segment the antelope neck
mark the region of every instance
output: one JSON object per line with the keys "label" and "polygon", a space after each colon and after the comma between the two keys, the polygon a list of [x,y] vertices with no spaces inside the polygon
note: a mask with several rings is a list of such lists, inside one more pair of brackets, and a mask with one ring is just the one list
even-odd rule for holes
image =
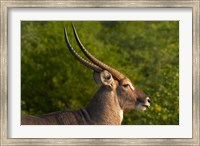
{"label": "antelope neck", "polygon": [[114,92],[107,91],[105,87],[101,87],[99,91],[94,96],[92,100],[85,109],[87,109],[86,110],[90,116],[91,121],[93,121],[95,125],[96,124],[109,125],[109,124],[116,125],[120,125],[122,121],[123,117],[123,112],[120,107],[118,101],[118,100]]}

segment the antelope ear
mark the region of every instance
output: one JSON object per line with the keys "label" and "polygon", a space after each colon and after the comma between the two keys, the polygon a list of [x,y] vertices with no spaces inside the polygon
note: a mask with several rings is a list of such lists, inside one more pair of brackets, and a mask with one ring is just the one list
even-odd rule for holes
{"label": "antelope ear", "polygon": [[98,84],[102,84],[101,81],[100,77],[100,73],[94,71],[93,74],[94,79],[97,85]]}
{"label": "antelope ear", "polygon": [[112,89],[113,87],[114,80],[111,73],[105,70],[99,73],[95,72],[94,73],[94,78],[97,84],[102,84],[107,87]]}
{"label": "antelope ear", "polygon": [[100,79],[103,85],[111,89],[112,89],[114,84],[114,80],[111,73],[105,70],[101,72],[100,75]]}
{"label": "antelope ear", "polygon": [[113,88],[114,80],[111,73],[105,70],[100,73],[100,77],[102,84],[106,86],[107,87],[111,88],[112,89]]}

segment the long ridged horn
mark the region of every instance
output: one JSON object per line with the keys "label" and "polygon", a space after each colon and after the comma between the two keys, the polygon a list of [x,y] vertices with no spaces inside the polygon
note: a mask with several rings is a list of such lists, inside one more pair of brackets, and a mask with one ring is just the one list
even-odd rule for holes
{"label": "long ridged horn", "polygon": [[89,59],[96,65],[105,70],[109,71],[113,76],[119,80],[123,79],[124,77],[124,75],[118,71],[112,68],[106,64],[105,64],[96,58],[91,54],[87,51],[87,50],[82,44],[76,32],[76,30],[74,26],[73,27],[73,23],[72,25],[73,31],[77,42],[79,46],[82,51],[87,57]]}
{"label": "long ridged horn", "polygon": [[75,58],[87,67],[97,72],[101,72],[103,70],[101,68],[89,62],[76,53],[72,46],[71,45],[68,38],[66,28],[64,28],[64,30],[65,40],[68,48]]}

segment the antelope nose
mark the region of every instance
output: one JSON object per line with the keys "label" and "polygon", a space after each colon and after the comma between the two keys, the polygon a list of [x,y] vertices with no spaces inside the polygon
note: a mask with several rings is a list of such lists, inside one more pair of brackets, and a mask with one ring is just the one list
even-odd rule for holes
{"label": "antelope nose", "polygon": [[148,103],[152,103],[150,101],[150,98],[148,96],[147,99],[146,99]]}

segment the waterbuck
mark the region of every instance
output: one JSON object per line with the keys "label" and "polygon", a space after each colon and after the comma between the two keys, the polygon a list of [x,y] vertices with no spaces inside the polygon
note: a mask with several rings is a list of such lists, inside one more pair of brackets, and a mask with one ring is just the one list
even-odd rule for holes
{"label": "waterbuck", "polygon": [[100,61],[88,52],[79,39],[76,31],[74,26],[72,25],[74,35],[79,47],[85,55],[90,61],[86,60],[76,53],[70,43],[67,35],[66,28],[64,28],[64,34],[67,47],[73,56],[84,65],[94,71],[93,75],[96,83],[101,85],[100,88],[93,97],[89,104],[85,108],[74,111],[60,111],[47,114],[40,116],[22,116],[21,123],[23,125],[109,125],[107,124],[116,125],[121,125],[123,118],[123,112],[125,111],[134,109],[139,110],[145,110],[150,107],[150,98],[148,97],[140,90],[125,76],[123,74]]}

